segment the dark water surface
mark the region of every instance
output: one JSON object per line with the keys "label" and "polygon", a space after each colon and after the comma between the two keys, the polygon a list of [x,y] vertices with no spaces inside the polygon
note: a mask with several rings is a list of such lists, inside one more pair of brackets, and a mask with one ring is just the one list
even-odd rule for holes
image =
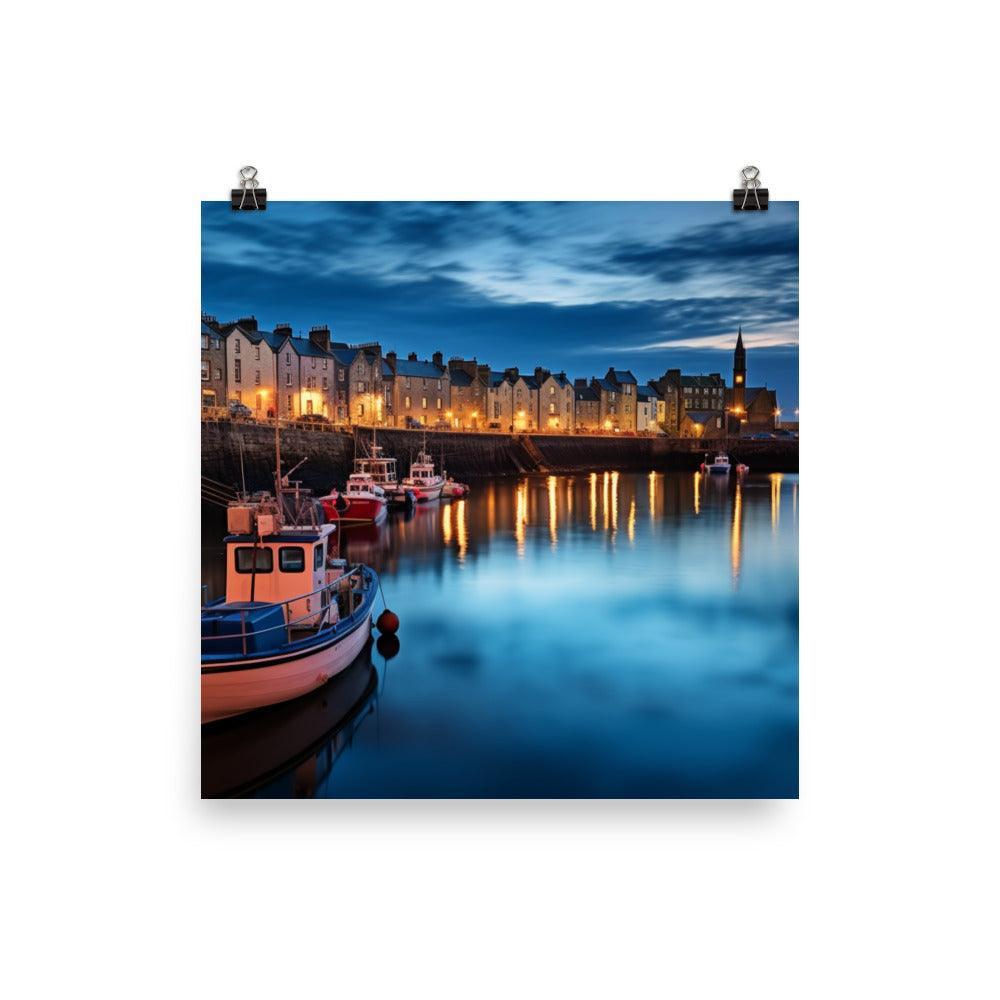
{"label": "dark water surface", "polygon": [[[399,654],[387,661],[374,646],[341,676],[307,699],[205,730],[202,745],[204,793],[334,797],[459,796],[491,797],[794,797],[798,786],[798,475],[783,474],[716,477],[680,473],[603,473],[477,481],[470,499],[418,507],[411,515],[391,514],[386,525],[345,530],[342,554],[378,569],[388,604],[401,618]],[[206,509],[203,521],[203,579],[212,597],[224,591],[223,512]]]}

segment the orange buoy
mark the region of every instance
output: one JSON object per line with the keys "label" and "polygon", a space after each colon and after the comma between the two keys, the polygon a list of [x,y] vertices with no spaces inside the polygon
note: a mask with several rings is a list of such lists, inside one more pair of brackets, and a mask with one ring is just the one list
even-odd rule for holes
{"label": "orange buoy", "polygon": [[378,617],[375,624],[377,629],[384,634],[394,635],[398,631],[400,623],[398,616],[393,612],[386,608]]}

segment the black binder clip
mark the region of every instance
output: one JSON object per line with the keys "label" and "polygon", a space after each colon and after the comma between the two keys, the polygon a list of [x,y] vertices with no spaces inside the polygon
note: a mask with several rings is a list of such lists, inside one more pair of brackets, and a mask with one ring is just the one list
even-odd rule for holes
{"label": "black binder clip", "polygon": [[766,211],[768,207],[768,188],[760,188],[759,169],[755,166],[747,166],[741,170],[742,180],[742,187],[733,190],[733,211]]}
{"label": "black binder clip", "polygon": [[259,187],[259,182],[256,178],[257,170],[252,166],[246,166],[239,169],[241,188],[231,189],[231,208],[235,211],[264,211],[266,208],[267,190]]}

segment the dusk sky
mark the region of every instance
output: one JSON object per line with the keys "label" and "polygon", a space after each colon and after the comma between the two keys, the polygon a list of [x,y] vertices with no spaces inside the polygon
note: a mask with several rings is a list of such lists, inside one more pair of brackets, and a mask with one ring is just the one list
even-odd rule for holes
{"label": "dusk sky", "polygon": [[748,352],[748,384],[774,387],[787,420],[798,405],[798,203],[771,202],[766,213],[738,214],[725,202],[269,202],[265,213],[236,213],[226,202],[203,202],[202,302],[204,311],[223,321],[253,314],[265,329],[286,321],[303,334],[313,325],[328,323],[335,341],[380,341],[384,351],[478,358],[496,370],[515,365],[529,371],[538,365],[576,377],[603,375],[609,366],[631,369],[642,383],[674,367],[690,374],[720,372],[731,385],[732,351],[740,322]]}

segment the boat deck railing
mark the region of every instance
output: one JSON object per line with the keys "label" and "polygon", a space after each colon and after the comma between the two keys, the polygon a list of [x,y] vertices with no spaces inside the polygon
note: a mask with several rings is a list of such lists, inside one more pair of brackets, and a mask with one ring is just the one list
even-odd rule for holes
{"label": "boat deck railing", "polygon": [[[265,628],[248,630],[246,626],[246,615],[252,608],[240,609],[240,632],[221,635],[202,636],[202,642],[241,640],[243,656],[248,653],[247,640],[280,630],[285,632],[286,643],[290,644],[293,640],[292,635],[293,631],[306,631],[316,635],[337,625],[339,621],[352,616],[363,599],[363,595],[354,587],[363,585],[366,566],[358,563],[330,582],[313,591],[279,603],[268,602],[268,606],[281,608],[285,623]],[[297,617],[292,617],[292,606],[316,596],[320,595],[320,607]],[[346,598],[346,611],[335,621],[329,619],[330,608],[342,593]],[[231,614],[234,609],[225,609]]]}

